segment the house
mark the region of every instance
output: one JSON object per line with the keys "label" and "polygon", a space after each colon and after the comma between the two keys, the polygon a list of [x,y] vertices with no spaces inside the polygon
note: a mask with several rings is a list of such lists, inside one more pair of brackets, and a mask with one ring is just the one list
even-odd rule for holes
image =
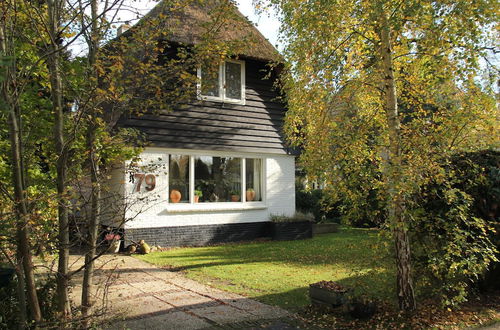
{"label": "house", "polygon": [[[123,164],[112,173],[109,185],[114,192],[119,192],[120,201],[115,202],[124,204],[123,213],[113,219],[107,218],[107,224],[120,223],[119,218],[125,218],[125,222],[120,224],[123,228],[126,242],[144,240],[154,245],[169,246],[202,245],[211,243],[254,239],[267,235],[270,214],[292,215],[295,211],[295,157],[286,146],[282,133],[283,120],[286,109],[284,105],[276,99],[278,94],[273,87],[273,79],[266,79],[270,70],[268,63],[277,58],[277,51],[260,33],[254,26],[245,19],[243,29],[219,32],[225,38],[252,38],[258,42],[243,50],[238,56],[220,63],[215,76],[207,76],[202,68],[197,69],[199,80],[197,97],[173,112],[163,112],[135,117],[131,115],[120,119],[120,125],[137,129],[144,133],[149,143],[140,156],[140,160]],[[188,27],[205,22],[208,14],[203,2],[192,1],[177,15],[182,15],[182,25],[172,28],[171,42],[189,45],[197,42],[198,34]],[[160,3],[146,18],[160,15],[163,10]],[[234,6],[237,15],[243,17]]]}

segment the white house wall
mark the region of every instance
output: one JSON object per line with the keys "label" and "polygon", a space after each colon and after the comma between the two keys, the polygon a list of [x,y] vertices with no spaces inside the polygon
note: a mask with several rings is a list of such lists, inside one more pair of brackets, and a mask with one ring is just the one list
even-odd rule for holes
{"label": "white house wall", "polygon": [[125,191],[124,164],[116,164],[110,172],[108,173],[107,178],[102,187],[103,188],[101,208],[102,224],[105,225],[115,227],[122,227],[124,222],[125,214],[125,206],[124,201]]}
{"label": "white house wall", "polygon": [[[283,155],[223,152],[177,149],[147,148],[140,156],[141,160],[135,170],[129,171],[130,162],[127,163],[121,177],[114,180],[124,183],[124,189],[126,209],[125,216],[127,220],[125,224],[125,229],[134,228],[172,227],[262,222],[269,221],[270,214],[279,214],[292,215],[295,211],[295,165],[293,156]],[[179,205],[179,204],[168,204],[168,182],[166,174],[169,154],[203,155],[260,158],[264,160],[264,173],[265,177],[263,202],[253,202],[200,203]],[[156,177],[156,187],[148,193],[142,186],[138,193],[137,188],[137,181],[133,183],[130,179],[130,172],[138,171],[145,174],[154,173]]]}

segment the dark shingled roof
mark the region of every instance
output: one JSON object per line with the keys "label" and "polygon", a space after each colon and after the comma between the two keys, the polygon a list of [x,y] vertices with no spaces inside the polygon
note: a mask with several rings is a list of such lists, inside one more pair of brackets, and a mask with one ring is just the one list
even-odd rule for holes
{"label": "dark shingled roof", "polygon": [[155,28],[160,28],[167,32],[168,41],[189,45],[195,45],[200,43],[207,34],[218,40],[237,43],[237,55],[258,60],[283,62],[282,58],[276,49],[238,9],[230,0],[191,0],[175,1],[173,6],[171,1],[162,0],[132,28],[123,34],[130,34],[136,29],[140,29],[143,24],[155,18],[158,22]]}

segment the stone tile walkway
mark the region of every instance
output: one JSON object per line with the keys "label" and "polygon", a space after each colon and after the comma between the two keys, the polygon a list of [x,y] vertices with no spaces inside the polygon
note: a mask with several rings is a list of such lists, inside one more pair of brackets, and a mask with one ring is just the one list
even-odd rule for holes
{"label": "stone tile walkway", "polygon": [[[106,306],[106,319],[114,318],[105,329],[194,329],[227,327],[232,328],[230,324],[258,324],[258,320],[274,320],[293,317],[287,311],[252,300],[239,295],[212,288],[189,279],[179,273],[166,270],[129,256],[123,255],[115,256],[107,255],[98,259],[96,267],[96,287],[100,288],[95,297],[98,306]],[[76,304],[80,306],[81,287],[76,285],[72,292],[72,296]],[[72,268],[75,269],[83,264],[83,258],[79,256],[72,256]],[[73,282],[81,282],[81,276],[75,278]],[[278,328],[288,328],[285,324]]]}

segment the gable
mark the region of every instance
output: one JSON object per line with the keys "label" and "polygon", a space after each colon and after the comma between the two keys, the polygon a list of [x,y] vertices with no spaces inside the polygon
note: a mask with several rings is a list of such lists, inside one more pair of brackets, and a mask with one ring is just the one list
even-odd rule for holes
{"label": "gable", "polygon": [[215,29],[217,39],[225,42],[234,42],[237,46],[238,51],[237,55],[259,60],[272,61],[282,61],[281,57],[275,48],[246,17],[242,15],[233,3],[228,0],[188,0],[171,2],[165,0],[160,2],[131,29],[124,34],[133,33],[134,29],[139,29],[148,22],[157,21],[154,28],[166,32],[165,37],[168,41],[186,45],[195,45],[201,43],[209,34],[212,39]]}

